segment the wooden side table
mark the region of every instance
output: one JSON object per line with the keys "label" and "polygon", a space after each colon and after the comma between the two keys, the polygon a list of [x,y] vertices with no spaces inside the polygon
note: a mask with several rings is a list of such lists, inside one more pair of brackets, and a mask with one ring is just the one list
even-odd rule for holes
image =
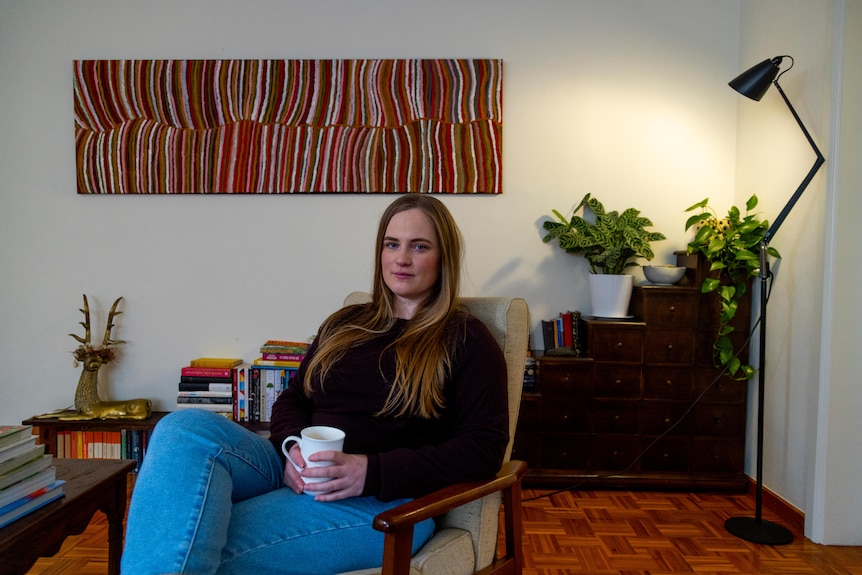
{"label": "wooden side table", "polygon": [[66,481],[64,486],[65,496],[0,529],[0,575],[20,575],[26,573],[39,557],[50,556],[57,553],[66,537],[82,533],[97,510],[104,512],[108,521],[108,540],[109,546],[108,571],[109,575],[119,575],[123,543],[123,524],[127,503],[127,474],[135,469],[135,461],[129,460],[55,459],[54,464],[57,469],[57,477]]}

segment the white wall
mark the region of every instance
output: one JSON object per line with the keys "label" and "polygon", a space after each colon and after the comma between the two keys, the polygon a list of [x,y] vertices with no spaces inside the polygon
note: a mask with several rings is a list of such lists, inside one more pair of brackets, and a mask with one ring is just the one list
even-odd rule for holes
{"label": "white wall", "polygon": [[529,300],[533,324],[567,309],[589,310],[584,261],[541,242],[540,223],[552,208],[567,211],[587,192],[594,192],[611,208],[639,207],[671,239],[656,245],[662,260],[685,245],[683,209],[704,197],[730,197],[733,185],[736,100],[723,84],[738,65],[738,8],[736,2],[673,0],[651,2],[385,1],[132,1],[84,0],[72,3],[1,1],[0,12],[0,209],[0,355],[6,378],[0,421],[10,421],[70,404],[78,376],[69,354],[77,344],[66,334],[79,332],[81,293],[88,293],[99,330],[114,297],[126,297],[114,336],[127,340],[120,357],[104,374],[110,398],[150,397],[159,409],[172,408],[179,368],[194,356],[229,355],[252,359],[265,338],[307,338],[349,290],[369,288],[373,237],[379,214],[392,196],[170,197],[82,197],[75,194],[71,78],[73,59],[146,58],[262,58],[491,57],[504,59],[504,193],[497,197],[445,197],[465,233],[468,248],[466,293],[519,295]]}
{"label": "white wall", "polygon": [[[725,207],[757,191],[765,213],[776,213],[810,164],[804,145],[774,92],[758,104],[742,102],[725,84],[745,66],[783,52],[797,57],[797,68],[782,83],[825,150],[829,113],[831,2],[759,0],[620,0],[613,2],[586,0],[439,0],[243,0],[81,0],[70,2],[0,0],[0,363],[5,367],[0,422],[12,422],[71,403],[78,376],[69,352],[78,344],[66,334],[79,332],[81,293],[89,294],[98,331],[113,298],[126,297],[114,335],[127,341],[118,360],[101,374],[110,398],[150,397],[158,410],[172,408],[179,368],[198,355],[230,355],[253,359],[262,340],[306,338],[350,290],[369,288],[373,237],[377,218],[392,196],[168,197],[82,197],[75,194],[71,78],[73,59],[477,57],[504,58],[504,193],[497,197],[443,197],[465,232],[468,250],[465,294],[500,294],[526,297],[534,324],[569,308],[590,312],[584,262],[541,242],[541,222],[553,207],[565,212],[590,191],[612,208],[639,207],[670,240],[656,244],[661,262],[686,244],[684,208],[704,198]],[[785,254],[770,307],[770,365],[774,370],[769,411],[767,485],[805,510],[811,487],[817,425],[809,410],[817,401],[822,285],[813,275],[822,270],[825,179],[820,176],[773,243]],[[752,157],[780,168],[755,178]],[[773,134],[759,152],[756,125]],[[737,113],[743,135],[737,144]]]}
{"label": "white wall", "polygon": [[862,97],[862,0],[852,0],[839,3],[838,17],[844,17],[837,27],[841,35],[835,40],[840,59],[836,57],[836,69],[842,82],[835,95],[835,112],[831,124],[836,127],[832,137],[831,201],[827,203],[826,286],[827,298],[823,311],[825,329],[821,349],[822,356],[817,453],[812,490],[807,495],[812,540],[839,544],[862,545],[859,512],[862,507],[862,494],[858,479],[862,473],[862,460],[859,456],[856,442],[862,434],[862,395],[859,391],[860,365],[858,327],[862,321],[862,303],[857,295],[861,279],[860,266],[853,264],[860,241],[859,215],[862,211],[862,196],[858,193],[862,175],[859,151],[862,147],[862,115],[858,104]]}
{"label": "white wall", "polygon": [[[782,252],[768,306],[764,449],[764,485],[809,514],[812,520],[806,522],[806,535],[819,542],[862,544],[862,527],[859,523],[858,459],[845,442],[858,435],[851,432],[859,393],[853,387],[858,363],[852,316],[860,311],[852,282],[858,272],[843,265],[852,255],[835,252],[826,238],[849,247],[859,245],[860,229],[853,221],[859,177],[858,158],[840,157],[838,143],[848,156],[859,148],[858,121],[854,130],[853,112],[858,105],[860,69],[851,43],[843,44],[843,1],[827,2],[767,0],[742,3],[741,69],[772,56],[788,54],[795,58],[795,66],[779,81],[827,160],[771,243]],[[740,98],[737,168],[737,202],[757,192],[763,213],[777,214],[813,164],[814,154],[777,91],[772,88],[759,103]],[[753,444],[756,389],[752,386],[750,396],[749,447]],[[844,109],[848,122],[842,116],[840,85],[844,77],[850,86]],[[858,22],[846,32],[848,42],[859,35]],[[753,470],[754,449],[749,450],[747,468]],[[850,66],[839,65],[846,56]],[[859,10],[858,0],[848,2]],[[834,229],[836,217],[843,225]]]}

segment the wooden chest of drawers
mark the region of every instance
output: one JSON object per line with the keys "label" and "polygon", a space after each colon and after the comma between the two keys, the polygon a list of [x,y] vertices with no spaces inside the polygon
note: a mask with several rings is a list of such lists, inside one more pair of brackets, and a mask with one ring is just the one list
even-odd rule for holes
{"label": "wooden chest of drawers", "polygon": [[536,391],[523,396],[514,454],[531,466],[525,483],[539,487],[566,487],[571,486],[625,488],[744,491],[747,481],[743,472],[744,456],[747,383],[720,376],[712,361],[710,351],[715,331],[709,308],[709,296],[692,286],[636,286],[632,301],[633,321],[613,321],[587,320],[587,357],[543,357],[537,359]]}

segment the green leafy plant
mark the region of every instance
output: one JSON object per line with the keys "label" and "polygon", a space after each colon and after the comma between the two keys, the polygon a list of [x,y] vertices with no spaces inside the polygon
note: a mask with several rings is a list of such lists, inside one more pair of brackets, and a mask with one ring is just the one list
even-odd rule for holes
{"label": "green leafy plant", "polygon": [[[688,218],[685,229],[695,228],[697,232],[694,240],[689,243],[687,249],[689,254],[700,253],[710,262],[711,276],[704,279],[700,289],[702,293],[716,292],[720,306],[719,325],[713,349],[713,357],[717,366],[726,367],[729,375],[739,380],[751,379],[755,371],[752,366],[743,364],[730,338],[735,328],[730,324],[736,315],[740,301],[747,292],[751,278],[758,276],[760,267],[760,244],[769,227],[767,220],[758,218],[758,214],[751,213],[758,203],[757,195],[752,195],[745,204],[745,215],[736,205],[730,208],[725,218],[719,219],[715,210],[708,205],[708,198],[688,208],[687,213],[700,208],[701,212]],[[767,247],[767,254],[776,258],[782,257],[774,247]]]}
{"label": "green leafy plant", "polygon": [[[602,203],[588,192],[575,209],[571,219],[566,219],[558,210],[552,210],[558,221],[547,221],[542,225],[548,233],[542,239],[546,243],[556,239],[559,246],[568,253],[582,255],[588,260],[591,273],[622,274],[627,267],[639,265],[633,259],[639,257],[650,260],[655,256],[649,242],[667,239],[662,233],[650,232],[643,228],[654,225],[651,220],[640,216],[640,210],[630,208],[620,214],[616,211],[606,211]],[[593,213],[594,221],[586,220],[587,210]],[[584,216],[577,215],[583,208]]]}

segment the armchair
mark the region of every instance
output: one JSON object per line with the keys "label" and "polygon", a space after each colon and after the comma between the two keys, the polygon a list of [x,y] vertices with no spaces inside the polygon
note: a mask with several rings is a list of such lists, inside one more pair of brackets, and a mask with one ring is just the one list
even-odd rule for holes
{"label": "armchair", "polygon": [[[498,297],[461,298],[472,314],[487,326],[503,350],[508,371],[509,415],[510,435],[503,466],[495,479],[452,485],[380,514],[375,518],[373,527],[385,534],[383,568],[354,571],[341,575],[396,575],[521,574],[523,558],[521,544],[521,481],[528,468],[523,461],[510,460],[520,406],[525,355],[528,342],[529,325],[527,304],[523,299]],[[429,541],[411,558],[411,548],[414,524],[432,517],[436,518],[437,530]],[[497,557],[498,530],[502,500],[505,534],[505,554]],[[354,291],[345,299],[345,305],[370,301],[370,294]]]}

